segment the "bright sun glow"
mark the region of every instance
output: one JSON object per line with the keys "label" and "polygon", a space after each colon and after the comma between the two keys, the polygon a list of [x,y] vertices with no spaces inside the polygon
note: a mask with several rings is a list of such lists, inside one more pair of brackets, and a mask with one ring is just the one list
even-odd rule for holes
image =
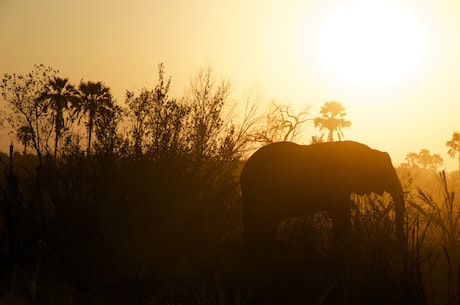
{"label": "bright sun glow", "polygon": [[333,11],[322,23],[317,34],[317,51],[327,67],[341,79],[354,85],[369,87],[386,85],[403,79],[422,60],[424,45],[423,33],[416,19],[408,11],[387,1],[356,1],[340,7]]}

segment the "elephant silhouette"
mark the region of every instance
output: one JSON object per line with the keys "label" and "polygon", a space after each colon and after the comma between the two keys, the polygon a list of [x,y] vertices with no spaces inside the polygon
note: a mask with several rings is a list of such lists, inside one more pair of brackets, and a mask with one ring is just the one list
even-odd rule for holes
{"label": "elephant silhouette", "polygon": [[352,232],[351,217],[351,194],[390,193],[394,201],[397,236],[403,237],[404,204],[403,190],[388,153],[375,150],[361,143],[350,141],[331,142],[308,145],[300,145],[289,142],[278,142],[262,147],[249,158],[242,169],[240,180],[243,202],[244,239],[247,246],[255,250],[271,245],[275,239],[277,225],[283,218],[306,215],[319,211],[327,211],[332,221],[334,240],[343,240],[350,237]]}

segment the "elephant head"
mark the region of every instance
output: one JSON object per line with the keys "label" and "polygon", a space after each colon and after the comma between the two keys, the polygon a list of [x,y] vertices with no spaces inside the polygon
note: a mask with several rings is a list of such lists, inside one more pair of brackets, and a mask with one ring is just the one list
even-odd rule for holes
{"label": "elephant head", "polygon": [[243,211],[245,240],[248,246],[262,248],[274,241],[277,223],[285,217],[301,216],[323,210],[328,212],[332,220],[334,238],[340,239],[351,234],[351,194],[390,193],[394,199],[396,214],[396,232],[401,237],[403,233],[404,205],[402,187],[388,154],[371,148],[363,144],[351,141],[322,143],[309,145],[300,145],[288,142],[281,142],[267,145],[254,153],[246,162],[240,176],[240,182],[243,200]]}

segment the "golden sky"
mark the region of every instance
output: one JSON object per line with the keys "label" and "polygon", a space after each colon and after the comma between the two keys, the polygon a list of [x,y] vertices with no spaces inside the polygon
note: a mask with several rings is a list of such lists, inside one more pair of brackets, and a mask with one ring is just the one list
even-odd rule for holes
{"label": "golden sky", "polygon": [[[460,1],[450,0],[348,1],[344,0],[263,0],[176,0],[160,1],[82,0],[78,1],[48,0],[0,0],[0,73],[28,73],[35,63],[43,63],[61,71],[60,75],[77,84],[81,79],[106,82],[119,102],[123,102],[125,89],[137,90],[145,86],[153,87],[156,80],[158,63],[164,62],[167,74],[173,77],[173,96],[181,96],[193,75],[201,68],[210,66],[218,77],[228,78],[234,87],[233,98],[237,101],[256,84],[261,87],[266,101],[273,99],[300,107],[310,105],[315,116],[324,101],[337,100],[346,107],[352,126],[345,131],[345,139],[360,141],[380,150],[389,151],[395,164],[403,162],[407,153],[427,149],[442,156],[448,169],[457,169],[457,162],[448,157],[446,143],[454,131],[460,131]],[[0,142],[10,143],[3,134]],[[318,132],[311,129],[308,138]]]}

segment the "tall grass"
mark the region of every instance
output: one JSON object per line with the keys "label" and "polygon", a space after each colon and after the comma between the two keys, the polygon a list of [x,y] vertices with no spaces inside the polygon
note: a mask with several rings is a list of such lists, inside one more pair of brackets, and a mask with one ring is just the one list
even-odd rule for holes
{"label": "tall grass", "polygon": [[352,196],[355,203],[352,210],[353,234],[353,243],[347,249],[347,258],[341,275],[346,295],[351,304],[426,304],[421,271],[419,267],[422,260],[420,250],[423,244],[424,240],[420,224],[416,222],[409,222],[410,218],[406,216],[406,241],[402,244],[396,234],[396,224],[393,201],[387,194],[380,196],[373,194],[369,196]]}
{"label": "tall grass", "polygon": [[431,303],[446,304],[460,304],[460,203],[455,196],[455,192],[450,189],[445,171],[439,173],[439,194],[434,194],[428,193],[417,186],[414,200],[410,202],[413,209],[427,228],[425,234],[427,241],[423,251],[428,258],[425,267],[428,279],[426,286]]}
{"label": "tall grass", "polygon": [[[24,219],[32,193],[26,186],[33,183],[34,176],[20,176],[16,195],[0,188],[1,212],[4,218],[12,206],[25,212],[12,214],[16,221],[7,222],[2,218],[2,246],[13,240],[17,255],[14,267],[4,281],[1,293],[23,293],[22,297],[35,304],[171,304],[442,304],[459,304],[460,278],[460,206],[445,173],[439,173],[439,193],[430,193],[420,187],[407,196],[405,227],[407,240],[401,245],[395,233],[395,219],[393,202],[389,196],[355,196],[352,212],[353,240],[347,247],[335,249],[332,240],[332,223],[327,213],[287,219],[279,225],[276,244],[264,270],[257,270],[245,264],[242,248],[241,204],[236,183],[227,179],[233,175],[233,167],[229,167],[212,181],[196,178],[193,171],[183,171],[184,166],[178,162],[166,167],[170,176],[164,176],[164,169],[142,160],[137,163],[119,164],[109,170],[93,166],[96,160],[83,160],[78,165],[85,168],[61,165],[47,171],[43,176],[47,199],[55,208],[45,210],[50,228],[45,240],[28,240]],[[6,187],[13,172],[8,161],[4,165]],[[169,184],[166,178],[174,182],[174,188],[166,188]],[[0,267],[10,266],[2,261]],[[12,292],[10,282],[16,283]],[[65,177],[60,183],[56,177]],[[10,231],[16,233],[8,239]]]}

